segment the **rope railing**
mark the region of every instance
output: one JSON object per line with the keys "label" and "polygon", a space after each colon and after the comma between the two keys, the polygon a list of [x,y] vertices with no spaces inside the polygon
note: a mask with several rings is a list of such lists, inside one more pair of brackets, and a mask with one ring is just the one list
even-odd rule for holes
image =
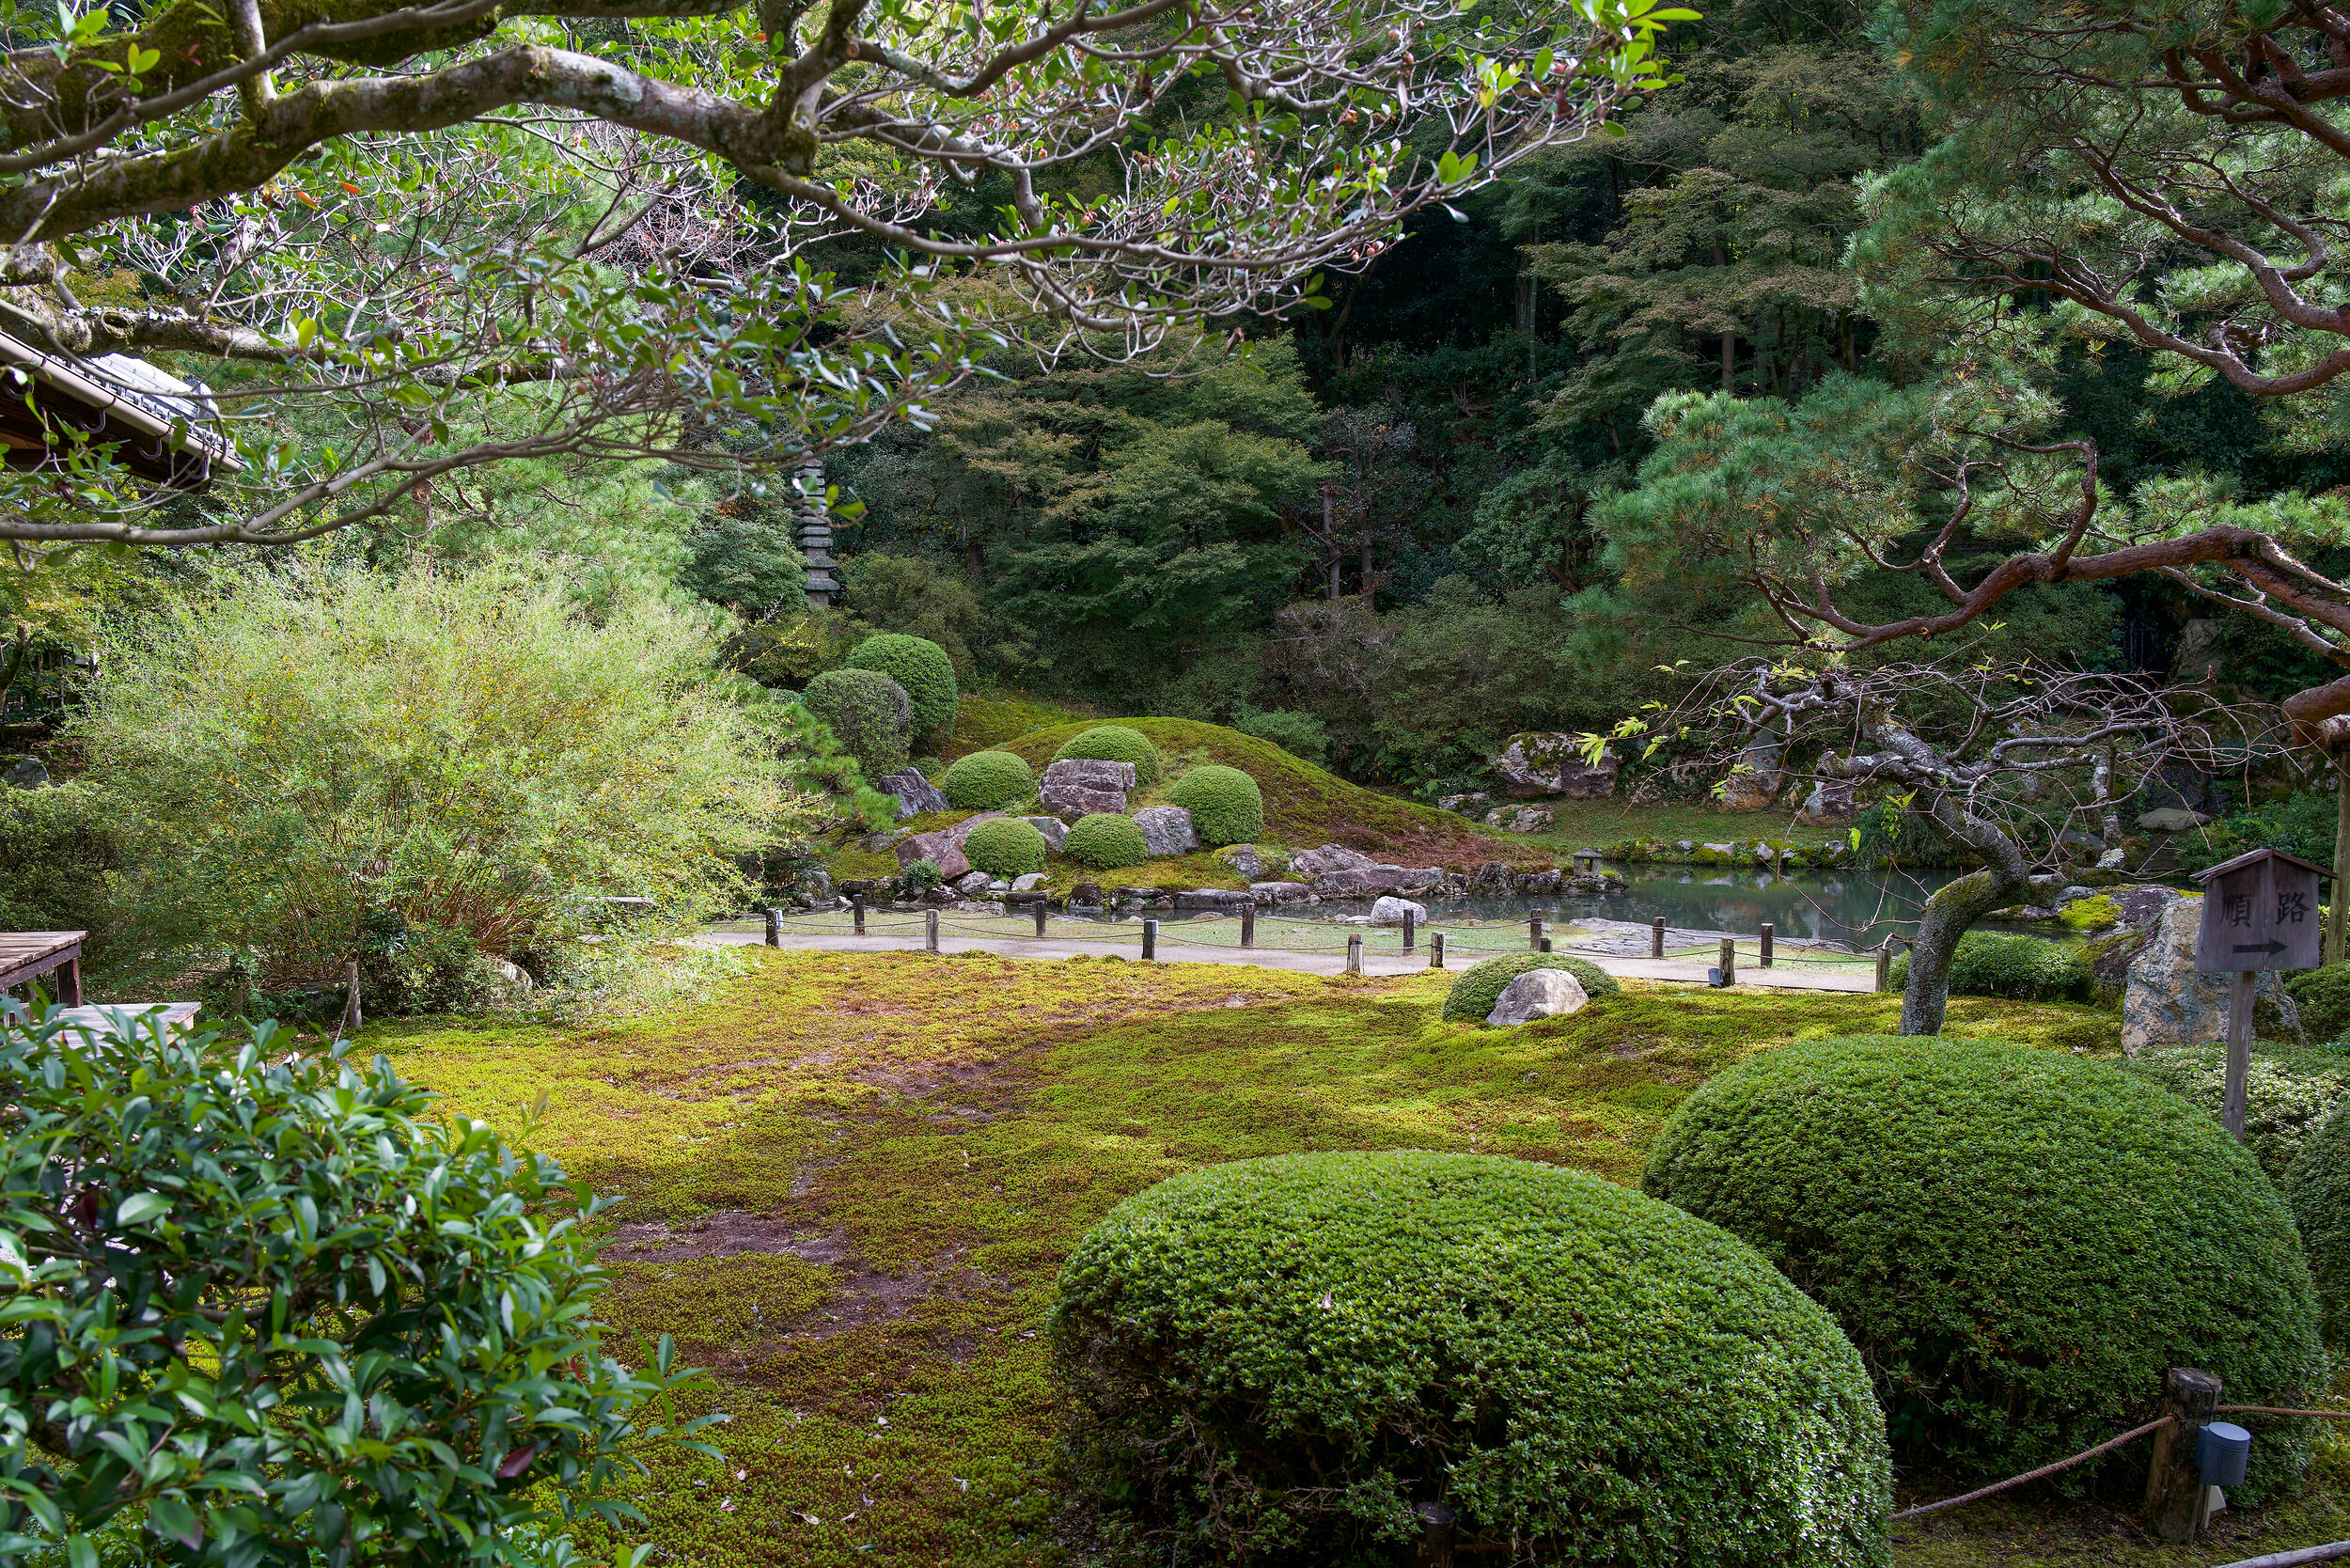
{"label": "rope railing", "polygon": [[2072,1456],[2038,1467],[2019,1475],[1959,1496],[1895,1513],[1890,1518],[1897,1522],[1955,1508],[2049,1476],[2113,1450],[2136,1439],[2154,1433],[2171,1423],[2175,1418],[2168,1414]]}

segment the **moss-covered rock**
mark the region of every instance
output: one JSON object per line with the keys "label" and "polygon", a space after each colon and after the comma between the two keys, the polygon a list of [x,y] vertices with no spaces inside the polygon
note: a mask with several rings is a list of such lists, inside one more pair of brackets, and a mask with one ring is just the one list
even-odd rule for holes
{"label": "moss-covered rock", "polygon": [[1151,850],[1140,827],[1129,817],[1113,813],[1095,813],[1085,816],[1070,828],[1061,852],[1068,857],[1097,870],[1141,865],[1151,858]]}
{"label": "moss-covered rock", "polygon": [[1163,776],[1163,763],[1156,746],[1137,730],[1120,725],[1100,725],[1089,729],[1071,738],[1056,752],[1054,760],[1083,759],[1129,762],[1135,765],[1136,785],[1145,787],[1158,783]]}
{"label": "moss-covered rock", "polygon": [[1075,1404],[1073,1453],[1107,1511],[1128,1514],[1158,1558],[1205,1549],[1216,1560],[1311,1564],[1386,1561],[1421,1531],[1416,1505],[1442,1499],[1471,1537],[1542,1541],[1545,1562],[1853,1568],[1888,1562],[1889,1472],[1883,1426],[1857,1357],[1825,1315],[1740,1243],[1671,1209],[1582,1172],[1479,1155],[1387,1152],[1290,1155],[1191,1170],[1126,1200],[1081,1242],[1063,1269],[1048,1339]]}
{"label": "moss-covered rock", "polygon": [[1262,794],[1255,781],[1241,770],[1215,764],[1205,764],[1189,769],[1169,788],[1167,800],[1190,812],[1194,830],[1201,843],[1214,847],[1252,840],[1264,830]]}
{"label": "moss-covered rock", "polygon": [[938,784],[951,805],[964,809],[997,810],[1026,797],[1034,790],[1034,780],[1026,762],[1015,754],[1001,750],[984,750],[966,754],[947,768]]}
{"label": "moss-covered rock", "polygon": [[1587,959],[1565,953],[1526,953],[1502,956],[1480,961],[1461,973],[1449,991],[1440,1015],[1447,1021],[1482,1022],[1510,982],[1520,975],[1537,968],[1559,968],[1573,974],[1591,999],[1622,993],[1619,981]]}
{"label": "moss-covered rock", "polygon": [[[1747,1058],[1685,1100],[1651,1152],[1641,1189],[1723,1227],[1754,1246],[1841,1324],[1871,1367],[1897,1446],[1965,1473],[2006,1475],[2077,1451],[2156,1412],[2167,1368],[2198,1365],[2220,1375],[2233,1402],[2293,1406],[2326,1387],[2315,1301],[2290,1218],[2253,1158],[2201,1111],[2151,1083],[2094,1060],[1985,1041],[1882,1037],[1799,1043]],[[2248,1497],[2274,1496],[2305,1470],[2311,1453],[2307,1423],[2247,1418],[2259,1429]]]}

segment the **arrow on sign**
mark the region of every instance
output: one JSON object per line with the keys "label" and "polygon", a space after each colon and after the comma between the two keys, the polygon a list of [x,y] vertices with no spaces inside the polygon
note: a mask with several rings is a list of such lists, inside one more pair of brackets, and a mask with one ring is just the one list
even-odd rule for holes
{"label": "arrow on sign", "polygon": [[2264,944],[2238,944],[2233,947],[2232,951],[2236,953],[2264,953],[2271,956],[2286,950],[2286,944],[2273,939]]}

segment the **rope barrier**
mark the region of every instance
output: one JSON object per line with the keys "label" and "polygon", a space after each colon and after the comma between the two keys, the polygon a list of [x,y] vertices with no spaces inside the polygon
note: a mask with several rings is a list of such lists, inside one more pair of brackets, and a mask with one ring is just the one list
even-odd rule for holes
{"label": "rope barrier", "polygon": [[2174,1418],[2167,1415],[2073,1456],[2049,1464],[2017,1476],[1963,1495],[1896,1513],[1890,1517],[1896,1522],[1957,1507],[2044,1477],[2110,1451],[2170,1424]]}
{"label": "rope barrier", "polygon": [[2299,1568],[2303,1565],[2333,1560],[2350,1556],[2350,1540],[2326,1544],[2274,1553],[2224,1564],[2220,1568]]}
{"label": "rope barrier", "polygon": [[2248,1405],[2223,1405],[2214,1406],[2216,1412],[2225,1414],[2250,1414],[2289,1417],[2337,1419],[2350,1419],[2350,1410],[2295,1409]]}

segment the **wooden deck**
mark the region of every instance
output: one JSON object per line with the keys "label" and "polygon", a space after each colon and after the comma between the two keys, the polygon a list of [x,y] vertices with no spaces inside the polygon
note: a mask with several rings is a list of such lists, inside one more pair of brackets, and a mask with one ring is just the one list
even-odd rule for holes
{"label": "wooden deck", "polygon": [[49,987],[56,1003],[72,1008],[82,1004],[80,964],[86,931],[0,933],[0,992],[22,985],[54,973],[58,977]]}

